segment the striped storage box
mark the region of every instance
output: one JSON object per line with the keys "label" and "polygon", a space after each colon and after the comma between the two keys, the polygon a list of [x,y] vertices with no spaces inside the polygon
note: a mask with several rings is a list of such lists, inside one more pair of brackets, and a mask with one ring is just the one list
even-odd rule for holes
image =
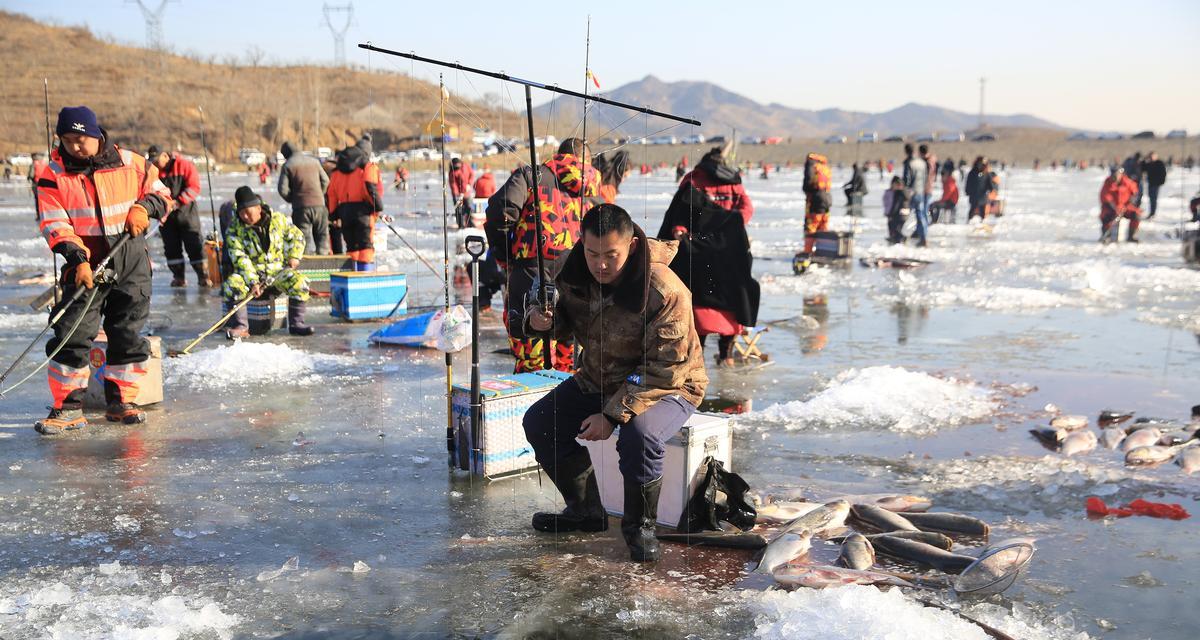
{"label": "striped storage box", "polygon": [[287,299],[284,295],[279,297],[259,298],[252,300],[247,304],[248,330],[251,335],[263,335],[274,329],[286,327],[287,311]]}
{"label": "striped storage box", "polygon": [[390,273],[377,271],[369,272],[354,272],[336,272],[330,275],[330,299],[332,316],[348,320],[360,320],[381,319],[405,314],[407,310],[407,286],[405,274]]}
{"label": "striped storage box", "polygon": [[452,398],[452,418],[455,440],[454,460],[458,468],[486,478],[518,474],[536,470],[538,466],[531,446],[525,438],[522,422],[526,409],[571,375],[555,370],[487,377],[481,380],[482,417],[479,451],[475,451],[471,432],[470,405],[471,392],[469,384],[454,384]]}
{"label": "striped storage box", "polygon": [[320,296],[328,295],[330,291],[330,280],[331,274],[337,272],[354,271],[354,262],[348,255],[342,254],[335,255],[306,255],[302,257],[297,271],[308,279],[310,291]]}

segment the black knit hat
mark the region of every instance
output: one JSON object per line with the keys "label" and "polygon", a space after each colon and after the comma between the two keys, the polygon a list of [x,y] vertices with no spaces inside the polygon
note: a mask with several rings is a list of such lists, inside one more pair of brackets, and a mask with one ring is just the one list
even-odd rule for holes
{"label": "black knit hat", "polygon": [[162,149],[159,145],[155,144],[149,147],[147,152],[147,156],[151,161],[155,160],[160,153],[162,153]]}
{"label": "black knit hat", "polygon": [[239,211],[253,206],[262,204],[261,198],[248,186],[241,186],[235,192],[236,211]]}

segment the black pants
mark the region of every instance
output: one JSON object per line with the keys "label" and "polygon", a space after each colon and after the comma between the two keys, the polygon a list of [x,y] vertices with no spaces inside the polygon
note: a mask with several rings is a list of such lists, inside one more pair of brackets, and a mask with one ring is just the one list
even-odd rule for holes
{"label": "black pants", "polygon": [[[149,313],[152,274],[147,244],[144,238],[138,237],[127,241],[110,263],[116,282],[109,285],[97,285],[95,298],[85,312],[86,302],[93,292],[87,291],[70,307],[54,328],[54,335],[46,343],[46,355],[52,354],[61,343],[65,346],[52,358],[53,362],[72,369],[85,369],[90,365],[89,352],[102,325],[108,340],[105,363],[107,367],[140,363],[148,360],[151,353],[149,343],[140,334]],[[62,305],[74,292],[73,276],[65,266],[63,272],[64,293]],[[115,384],[106,381],[105,388],[106,400],[110,403],[121,401],[119,389]],[[68,336],[68,330],[84,315],[77,329]],[[110,245],[116,242],[116,237],[108,239]],[[60,309],[56,305],[53,314]]]}
{"label": "black pants", "polygon": [[[731,352],[736,336],[718,335],[718,357],[722,360],[732,357]],[[706,343],[707,334],[699,336],[700,346],[701,344],[702,350]]]}
{"label": "black pants", "polygon": [[903,228],[907,217],[903,215],[893,215],[887,217],[888,229],[888,241],[893,244],[903,243],[905,240],[903,233]]}
{"label": "black pants", "polygon": [[292,216],[293,224],[301,230],[305,239],[305,254],[312,255],[326,255],[330,253],[330,235],[329,214],[325,206],[314,206],[312,207],[293,207]]}
{"label": "black pants", "polygon": [[[330,222],[329,229],[330,242],[332,253],[336,255],[344,254],[346,252],[340,219],[336,212],[329,212],[329,218]],[[334,224],[335,221],[339,223],[336,227]]]}
{"label": "black pants", "polygon": [[[543,467],[552,468],[561,460],[579,451],[584,447],[575,440],[583,420],[601,411],[605,398],[599,393],[585,394],[573,376],[535,403],[524,415],[523,424],[527,440],[533,446],[536,458]],[[619,458],[618,466],[625,479],[640,485],[647,483],[662,476],[666,441],[678,432],[695,410],[693,406],[679,396],[673,395],[662,399],[640,415],[618,428],[614,435]]]}
{"label": "black pants", "polygon": [[1147,193],[1149,201],[1149,211],[1148,216],[1152,217],[1156,215],[1158,195],[1161,185],[1148,184]]}
{"label": "black pants", "polygon": [[[199,217],[194,202],[170,214],[160,228],[164,246],[164,251],[168,266],[176,279],[184,279],[185,267],[189,262],[199,274],[204,268],[203,242]],[[188,258],[187,262],[183,259],[185,248]]]}
{"label": "black pants", "polygon": [[489,251],[479,264],[479,288],[480,304],[483,309],[491,306],[492,298],[501,291],[506,278],[500,269],[492,251]]}

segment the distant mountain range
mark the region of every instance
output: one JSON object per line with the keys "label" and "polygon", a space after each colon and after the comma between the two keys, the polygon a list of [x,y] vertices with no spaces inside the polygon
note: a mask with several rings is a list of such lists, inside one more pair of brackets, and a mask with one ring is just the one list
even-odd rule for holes
{"label": "distant mountain range", "polygon": [[[669,133],[679,136],[695,133],[728,135],[732,128],[736,128],[739,136],[769,136],[816,137],[836,134],[854,136],[860,131],[874,131],[881,135],[969,131],[978,127],[978,115],[927,105],[909,103],[882,113],[857,112],[838,109],[808,110],[773,104],[764,105],[712,83],[690,81],[664,82],[651,74],[642,79],[599,94],[614,100],[649,107],[659,111],[695,118],[704,124],[698,131],[685,125],[674,129]],[[594,104],[589,107],[589,138],[601,137],[604,132],[615,128],[613,135],[643,135],[671,125],[666,119],[638,116],[626,122],[632,113],[616,107]],[[534,109],[536,117],[544,119],[552,115],[557,129],[570,128],[581,119],[579,99],[560,98]],[[1059,125],[1027,114],[989,115],[985,121],[991,127],[1013,127],[1067,129]]]}

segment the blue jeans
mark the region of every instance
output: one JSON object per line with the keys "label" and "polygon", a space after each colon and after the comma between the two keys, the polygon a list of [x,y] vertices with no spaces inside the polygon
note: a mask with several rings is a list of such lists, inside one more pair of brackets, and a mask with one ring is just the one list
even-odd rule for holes
{"label": "blue jeans", "polygon": [[930,194],[917,193],[913,195],[911,208],[915,215],[916,219],[916,227],[913,236],[920,244],[924,244],[926,241],[927,228],[929,224],[928,219],[928,209],[930,202]]}

